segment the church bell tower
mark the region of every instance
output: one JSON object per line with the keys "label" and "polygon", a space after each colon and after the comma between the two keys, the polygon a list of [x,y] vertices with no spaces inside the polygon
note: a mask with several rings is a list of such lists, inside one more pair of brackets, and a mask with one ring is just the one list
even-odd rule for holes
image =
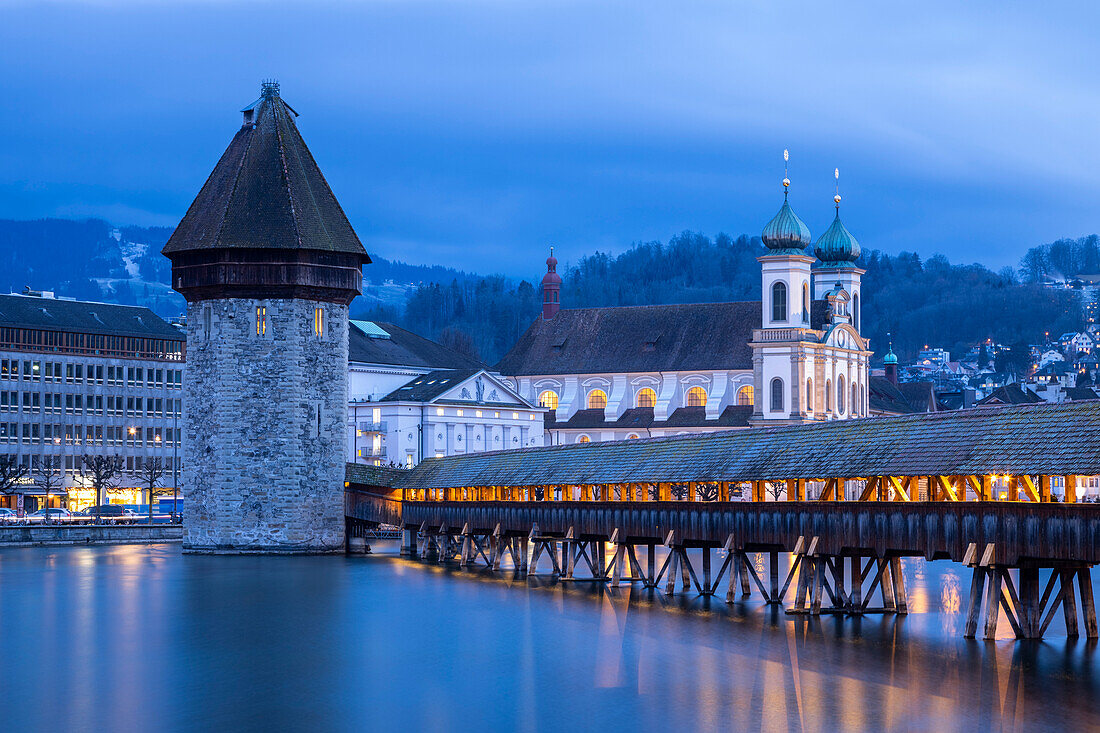
{"label": "church bell tower", "polygon": [[187,301],[187,366],[184,387],[184,439],[182,485],[184,500],[184,553],[319,553],[344,551],[343,495],[347,393],[348,305],[361,290],[361,266],[371,261],[296,128],[297,113],[281,98],[277,82],[264,82],[259,100],[243,110],[243,123],[162,251],[172,261],[172,285]]}

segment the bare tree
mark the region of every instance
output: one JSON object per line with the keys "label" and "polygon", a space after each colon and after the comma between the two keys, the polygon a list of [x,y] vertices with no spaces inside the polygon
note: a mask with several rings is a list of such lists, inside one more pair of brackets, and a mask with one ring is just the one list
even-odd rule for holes
{"label": "bare tree", "polygon": [[117,487],[123,468],[123,462],[121,457],[117,456],[89,455],[82,455],[81,474],[86,485],[91,485],[96,491],[96,515],[98,520],[106,491]]}
{"label": "bare tree", "polygon": [[148,515],[149,523],[152,524],[153,518],[153,501],[156,490],[160,485],[161,480],[165,474],[165,465],[162,459],[157,457],[151,457],[142,462],[137,474],[143,486],[145,486],[148,493]]}
{"label": "bare tree", "polygon": [[779,501],[781,496],[786,490],[786,483],[783,481],[769,481],[764,483],[766,484],[767,493],[770,494],[775,501]]}
{"label": "bare tree", "polygon": [[28,468],[19,464],[16,456],[8,454],[0,455],[0,493],[10,493],[15,486],[21,483],[28,473]]}
{"label": "bare tree", "polygon": [[718,501],[720,494],[720,485],[716,482],[703,482],[698,484],[699,500],[705,502],[709,502]]}
{"label": "bare tree", "polygon": [[49,524],[49,501],[51,493],[56,493],[64,484],[64,474],[61,455],[42,455],[38,464],[33,471],[33,478],[36,485],[45,492],[45,515],[44,522]]}

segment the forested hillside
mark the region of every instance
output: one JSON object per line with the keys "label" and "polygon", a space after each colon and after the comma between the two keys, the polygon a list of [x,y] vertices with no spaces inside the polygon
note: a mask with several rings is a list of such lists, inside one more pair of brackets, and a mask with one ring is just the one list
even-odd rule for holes
{"label": "forested hillside", "polygon": [[1095,275],[1100,273],[1100,238],[1096,234],[1076,239],[1064,239],[1029,249],[1021,261],[1020,276],[1028,282],[1041,282],[1045,280],[1063,281],[1079,275]]}
{"label": "forested hillside", "polygon": [[[1010,345],[1081,327],[1082,315],[1076,292],[1038,285],[1045,278],[1100,272],[1100,238],[1093,236],[1076,240],[1063,240],[1031,249],[1023,258],[1019,277],[1010,270],[995,273],[980,265],[952,265],[942,255],[923,259],[911,252],[894,256],[866,250],[859,264],[864,268],[863,321],[879,357],[884,352],[887,332],[892,332],[896,352],[906,360],[927,342],[956,352],[987,338]],[[165,318],[181,314],[184,302],[169,287],[170,267],[159,251],[171,233],[170,228],[115,227],[101,220],[53,220],[0,221],[0,288],[20,291],[27,286],[72,297],[148,305]],[[539,313],[544,254],[532,253],[529,279],[518,282],[502,276],[477,276],[446,268],[403,264],[377,257],[364,269],[364,294],[351,305],[354,316],[391,321],[474,354],[492,365],[504,354]],[[758,238],[703,235],[688,231],[666,242],[641,243],[616,256],[598,252],[561,266],[563,307],[755,300],[760,297],[758,256],[765,251]]]}
{"label": "forested hillside", "polygon": [[[1076,293],[1019,281],[1010,268],[997,274],[981,265],[953,265],[941,255],[923,260],[913,252],[892,256],[869,249],[858,263],[868,271],[863,280],[863,322],[880,359],[891,332],[895,350],[904,360],[913,357],[924,344],[939,345],[960,354],[968,346],[989,338],[1010,345],[1040,338],[1044,332],[1058,333],[1081,326],[1082,316]],[[574,307],[760,299],[759,265],[754,258],[765,251],[758,238],[718,236],[714,239],[687,231],[666,243],[642,243],[617,256],[598,252],[558,271],[563,275],[562,307]],[[542,272],[540,257],[532,266],[532,279],[515,284],[500,276],[420,285],[410,296],[404,313],[390,308],[364,309],[364,316],[395,320],[414,331],[460,344],[470,343],[487,363],[495,363],[540,312],[538,285]]]}
{"label": "forested hillside", "polygon": [[[170,262],[159,253],[173,231],[166,227],[116,227],[103,220],[42,219],[29,221],[0,220],[0,292],[20,292],[25,288],[54,291],[60,296],[148,306],[164,318],[176,318],[183,312],[184,300],[170,288]],[[388,306],[392,311],[403,311],[407,295],[419,284],[430,282],[463,282],[472,276],[449,268],[409,265],[374,256],[374,262],[364,270],[364,293],[356,302],[356,307]]]}

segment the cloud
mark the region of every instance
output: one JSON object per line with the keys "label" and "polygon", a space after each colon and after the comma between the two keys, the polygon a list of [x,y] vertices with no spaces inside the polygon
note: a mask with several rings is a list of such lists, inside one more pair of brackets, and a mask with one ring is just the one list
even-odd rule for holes
{"label": "cloud", "polygon": [[568,260],[599,247],[615,250],[640,240],[665,239],[683,229],[756,233],[779,206],[780,150],[792,149],[792,201],[817,234],[831,219],[832,167],[841,167],[846,224],[870,247],[945,253],[953,259],[1013,265],[1028,245],[1093,231],[1092,202],[1100,191],[1100,153],[1088,138],[1100,119],[1092,38],[1099,10],[1085,3],[1068,12],[993,3],[820,3],[424,2],[179,2],[36,3],[0,5],[0,64],[13,71],[0,80],[7,113],[0,118],[0,217],[35,217],[67,211],[96,214],[124,223],[178,221],[239,124],[238,110],[256,96],[259,79],[278,76],[307,141],[364,241],[383,256],[534,277],[549,242]]}

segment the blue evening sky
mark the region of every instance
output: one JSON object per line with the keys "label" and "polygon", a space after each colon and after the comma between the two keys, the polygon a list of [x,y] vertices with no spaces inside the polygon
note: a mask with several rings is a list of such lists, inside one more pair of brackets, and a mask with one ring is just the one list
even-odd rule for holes
{"label": "blue evening sky", "polygon": [[801,2],[790,0],[699,2],[485,0],[325,2],[63,2],[0,1],[0,218],[100,216],[118,224],[175,225],[239,125],[239,109],[257,97],[261,78],[277,77],[305,138],[369,251],[384,257],[538,278],[549,243],[566,262],[597,249],[618,252],[638,240],[666,239],[682,230],[756,234],[781,205],[782,148],[791,149],[792,204],[817,237],[832,219],[833,167],[840,167],[844,222],[865,246],[1013,266],[1029,245],[1100,231],[1094,211],[1100,196],[1100,79],[1095,38],[1100,5],[1093,3],[939,2]]}

